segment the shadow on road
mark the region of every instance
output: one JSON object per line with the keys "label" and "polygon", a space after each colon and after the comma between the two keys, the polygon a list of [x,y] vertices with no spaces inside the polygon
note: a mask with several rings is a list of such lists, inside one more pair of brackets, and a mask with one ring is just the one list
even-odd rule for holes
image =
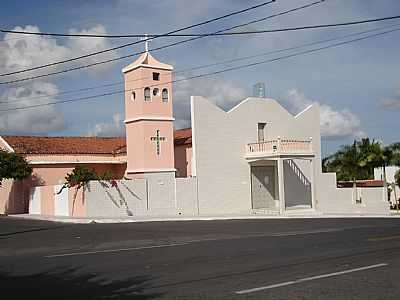
{"label": "shadow on road", "polygon": [[79,270],[75,268],[71,268],[60,271],[57,270],[33,274],[29,274],[17,275],[0,271],[1,292],[3,295],[10,296],[14,299],[27,299],[32,297],[36,299],[46,300],[51,299],[83,299],[87,300],[92,299],[156,299],[162,295],[159,293],[145,293],[149,286],[149,278],[142,276],[136,276],[129,279],[112,281],[99,277],[95,274],[84,274]]}

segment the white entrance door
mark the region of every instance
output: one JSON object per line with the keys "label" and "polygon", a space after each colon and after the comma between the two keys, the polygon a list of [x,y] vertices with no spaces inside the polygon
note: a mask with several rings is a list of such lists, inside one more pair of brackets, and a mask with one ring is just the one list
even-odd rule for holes
{"label": "white entrance door", "polygon": [[33,187],[31,190],[31,194],[29,204],[29,213],[32,214],[40,214],[41,212],[41,197],[40,193],[41,191],[40,187]]}
{"label": "white entrance door", "polygon": [[60,216],[68,216],[69,214],[69,208],[68,193],[68,189],[64,188],[61,193],[58,192],[62,189],[62,185],[56,185],[55,187],[54,185],[55,203],[55,215]]}
{"label": "white entrance door", "polygon": [[252,194],[252,203],[253,209],[275,209],[275,174],[273,166],[255,166],[251,168]]}

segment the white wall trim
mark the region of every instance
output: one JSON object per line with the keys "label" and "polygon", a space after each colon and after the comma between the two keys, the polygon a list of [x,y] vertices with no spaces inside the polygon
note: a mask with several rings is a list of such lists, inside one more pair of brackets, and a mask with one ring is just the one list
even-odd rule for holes
{"label": "white wall trim", "polygon": [[254,101],[254,99],[256,99],[264,101],[273,101],[277,102],[277,101],[271,98],[267,98],[253,97],[248,97],[240,102],[228,111],[223,111],[229,114],[241,106],[250,101]]}
{"label": "white wall trim", "polygon": [[163,70],[167,70],[171,71],[173,70],[173,66],[165,67],[153,65],[143,64],[139,64],[134,66],[129,66],[125,67],[122,69],[122,73],[126,73],[136,69],[140,67],[145,68],[154,69]]}
{"label": "white wall trim", "polygon": [[7,150],[11,152],[15,152],[13,148],[5,141],[7,140],[4,140],[4,138],[0,136],[0,140],[5,146]]}
{"label": "white wall trim", "polygon": [[135,122],[140,121],[173,121],[176,119],[172,117],[167,117],[149,116],[143,116],[141,117],[133,118],[124,120],[125,125],[126,124]]}
{"label": "white wall trim", "polygon": [[195,119],[194,104],[194,96],[191,96],[190,100],[191,102],[191,120],[192,140],[192,148],[191,175],[192,177],[196,177],[197,175],[197,169],[196,150],[196,141],[195,126],[195,122],[194,117]]}
{"label": "white wall trim", "polygon": [[251,98],[247,98],[241,101],[236,105],[234,107],[227,111],[227,113],[229,113],[235,110],[242,105],[249,101]]}
{"label": "white wall trim", "polygon": [[29,161],[29,164],[33,165],[52,164],[124,164],[127,162],[125,161]]}
{"label": "white wall trim", "polygon": [[157,168],[152,169],[150,168],[146,168],[144,169],[136,169],[126,170],[127,175],[128,174],[137,173],[150,173],[167,172],[174,172],[177,170],[174,168],[156,169]]}
{"label": "white wall trim", "polygon": [[313,107],[312,103],[311,105],[308,106],[296,115],[295,114],[295,118],[297,118],[307,111]]}

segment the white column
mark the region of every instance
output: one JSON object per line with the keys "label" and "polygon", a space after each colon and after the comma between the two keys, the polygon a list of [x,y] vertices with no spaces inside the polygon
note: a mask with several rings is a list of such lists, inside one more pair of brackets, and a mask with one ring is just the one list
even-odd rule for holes
{"label": "white column", "polygon": [[283,160],[282,158],[278,158],[277,162],[278,166],[278,176],[279,192],[280,210],[280,214],[283,215],[285,211],[285,204],[284,185],[284,179],[283,164]]}
{"label": "white column", "polygon": [[312,207],[315,211],[316,210],[317,200],[316,202],[315,191],[315,173],[314,164],[314,160],[315,159],[311,158],[310,163],[311,170],[310,177],[311,189],[311,193]]}

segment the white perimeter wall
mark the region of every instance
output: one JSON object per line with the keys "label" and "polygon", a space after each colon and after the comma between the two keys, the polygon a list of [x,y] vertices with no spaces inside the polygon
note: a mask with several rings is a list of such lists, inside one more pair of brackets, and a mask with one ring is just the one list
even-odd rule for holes
{"label": "white perimeter wall", "polygon": [[145,179],[124,180],[118,181],[117,187],[113,187],[108,183],[103,183],[95,181],[91,181],[85,194],[85,199],[87,207],[87,216],[103,216],[107,217],[124,216],[143,216],[145,215],[156,216],[179,215],[188,216],[197,214],[197,203],[196,178],[181,178],[175,179],[169,175],[163,176],[151,176]]}

